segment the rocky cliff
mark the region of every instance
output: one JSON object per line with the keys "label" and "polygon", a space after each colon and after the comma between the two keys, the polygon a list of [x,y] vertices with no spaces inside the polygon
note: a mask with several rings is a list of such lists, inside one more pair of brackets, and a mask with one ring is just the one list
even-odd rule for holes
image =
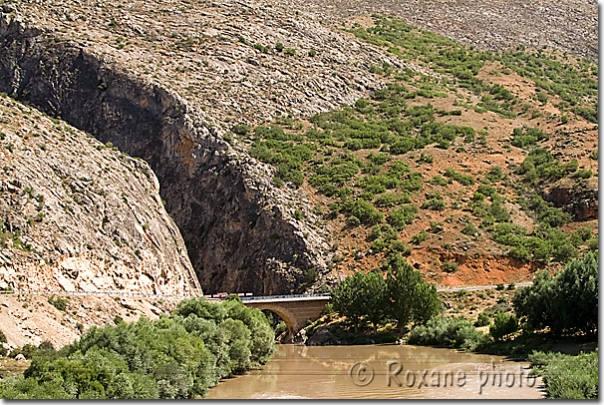
{"label": "rocky cliff", "polygon": [[[142,2],[123,8],[109,3],[85,4],[68,1],[34,10],[36,1],[25,1],[4,7],[0,23],[0,90],[90,133],[103,142],[111,142],[123,152],[146,160],[158,177],[166,208],[180,229],[198,278],[206,291],[251,291],[257,294],[276,294],[300,291],[300,286],[327,272],[326,259],[329,255],[329,236],[310,211],[306,194],[301,190],[274,188],[270,168],[257,162],[246,153],[246,145],[236,140],[230,144],[222,138],[226,125],[215,118],[241,122],[258,122],[280,111],[309,114],[355,101],[364,91],[378,87],[380,81],[365,75],[372,55],[378,64],[383,57],[368,47],[342,34],[335,34],[316,23],[295,18],[286,19],[287,29],[275,29],[276,20],[283,24],[284,12],[258,3],[233,9],[230,4],[206,3],[187,4],[187,14],[173,4]],[[280,41],[298,52],[316,50],[320,56],[290,57],[258,49],[261,42],[270,46]],[[306,222],[292,217],[297,209],[305,213]],[[195,27],[195,34],[184,28],[186,21]],[[107,16],[96,18],[100,9],[110,12]],[[157,8],[171,8],[157,16]],[[168,34],[173,27],[178,33]]]}
{"label": "rocky cliff", "polygon": [[6,96],[0,96],[0,288],[6,289],[88,291],[134,291],[151,294],[186,295],[202,293],[186,253],[186,248],[177,228],[165,209],[159,196],[159,182],[145,161],[132,158],[72,127],[12,100]]}

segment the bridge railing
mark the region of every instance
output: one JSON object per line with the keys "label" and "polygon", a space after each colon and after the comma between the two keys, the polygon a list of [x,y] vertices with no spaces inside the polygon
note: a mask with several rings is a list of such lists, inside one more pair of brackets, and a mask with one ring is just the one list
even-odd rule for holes
{"label": "bridge railing", "polygon": [[283,295],[261,296],[256,296],[240,297],[242,301],[246,302],[249,301],[263,301],[268,300],[291,299],[297,299],[320,298],[331,298],[330,294],[326,293],[320,294],[301,294]]}

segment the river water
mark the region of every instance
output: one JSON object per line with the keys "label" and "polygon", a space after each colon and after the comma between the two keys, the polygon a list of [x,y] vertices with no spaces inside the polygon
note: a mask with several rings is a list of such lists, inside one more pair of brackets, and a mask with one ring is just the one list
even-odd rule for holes
{"label": "river water", "polygon": [[505,357],[459,352],[446,349],[406,345],[320,346],[279,345],[276,352],[268,363],[261,368],[221,382],[209,391],[208,399],[238,398],[323,399],[418,398],[535,399],[543,397],[541,379],[528,378],[528,363],[509,361]]}

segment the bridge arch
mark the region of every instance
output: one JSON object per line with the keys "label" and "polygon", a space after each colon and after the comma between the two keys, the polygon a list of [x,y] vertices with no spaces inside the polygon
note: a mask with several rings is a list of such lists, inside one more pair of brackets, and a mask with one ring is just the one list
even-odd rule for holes
{"label": "bridge arch", "polygon": [[261,310],[268,310],[275,313],[281,317],[285,323],[291,336],[293,336],[300,330],[300,326],[296,317],[291,311],[283,306],[277,304],[271,303],[255,303],[254,308]]}

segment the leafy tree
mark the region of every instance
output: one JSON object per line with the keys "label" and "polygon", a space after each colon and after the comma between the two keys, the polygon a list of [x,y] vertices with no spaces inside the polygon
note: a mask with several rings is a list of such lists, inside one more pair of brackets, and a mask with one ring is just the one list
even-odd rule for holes
{"label": "leafy tree", "polygon": [[373,330],[374,334],[377,334],[377,324],[381,322],[384,318],[385,312],[385,302],[387,290],[384,278],[379,271],[370,271],[364,278],[364,283],[365,287],[363,296],[359,298],[365,302],[365,311],[368,319],[373,325]]}
{"label": "leafy tree", "polygon": [[398,326],[402,331],[410,321],[425,322],[432,316],[437,314],[440,307],[440,302],[436,290],[433,286],[428,286],[419,272],[415,271],[399,254],[393,254],[389,261],[384,267],[387,272],[387,284],[389,300],[387,307],[390,316],[397,320]]}
{"label": "leafy tree", "polygon": [[357,272],[352,275],[347,277],[333,288],[331,292],[332,302],[334,310],[351,321],[355,329],[355,333],[358,333],[358,329],[361,318],[366,314],[366,304],[362,300],[366,274],[362,272]]}
{"label": "leafy tree", "polygon": [[598,320],[598,266],[597,251],[586,253],[582,259],[573,259],[566,265],[564,269],[553,277],[544,271],[538,272],[533,281],[533,285],[529,287],[518,289],[514,297],[513,302],[516,313],[526,322],[527,326],[537,330],[549,327],[554,334],[573,333],[579,332],[593,335],[597,332]]}

